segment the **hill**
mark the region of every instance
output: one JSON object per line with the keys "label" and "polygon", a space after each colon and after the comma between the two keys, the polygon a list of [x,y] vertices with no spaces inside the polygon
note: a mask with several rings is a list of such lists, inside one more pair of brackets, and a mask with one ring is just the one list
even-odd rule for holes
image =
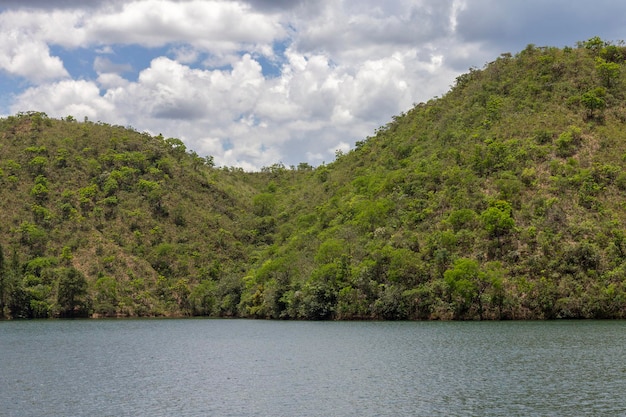
{"label": "hill", "polygon": [[[2,304],[5,315],[16,317],[40,317],[72,315],[162,315],[187,313],[206,314],[212,311],[210,294],[217,291],[221,298],[227,297],[230,274],[239,279],[240,269],[249,259],[245,246],[255,242],[245,216],[257,191],[239,179],[243,174],[213,169],[211,160],[187,151],[183,143],[177,139],[150,136],[127,128],[86,121],[79,123],[70,117],[63,120],[52,120],[39,112],[8,117],[1,122],[2,139],[0,148],[2,195],[0,201],[2,261]],[[213,281],[219,277],[219,285]]]}
{"label": "hill", "polygon": [[122,127],[67,118],[57,121],[35,111],[0,120],[0,245],[0,310],[5,317],[200,315],[298,319],[497,319],[622,318],[626,316],[626,214],[623,195],[626,190],[626,105],[626,48],[594,37],[572,48],[528,47],[515,55],[504,54],[484,67],[461,75],[447,95],[416,105],[330,164],[314,168],[304,163],[290,169],[278,164],[254,173],[213,166],[212,160],[187,151],[181,140],[152,136]]}

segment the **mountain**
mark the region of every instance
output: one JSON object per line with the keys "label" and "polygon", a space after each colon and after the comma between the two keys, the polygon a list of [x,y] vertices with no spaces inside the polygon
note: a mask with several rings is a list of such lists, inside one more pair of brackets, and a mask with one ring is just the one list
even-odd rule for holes
{"label": "mountain", "polygon": [[593,38],[570,48],[529,46],[515,55],[505,53],[484,67],[461,75],[446,95],[414,106],[328,165],[285,167],[279,163],[251,174],[235,168],[216,168],[211,157],[201,158],[177,139],[151,136],[128,128],[66,118],[60,121],[34,111],[0,119],[0,311],[4,317],[145,316],[201,315],[296,319],[497,319],[626,318],[626,105],[626,46]]}

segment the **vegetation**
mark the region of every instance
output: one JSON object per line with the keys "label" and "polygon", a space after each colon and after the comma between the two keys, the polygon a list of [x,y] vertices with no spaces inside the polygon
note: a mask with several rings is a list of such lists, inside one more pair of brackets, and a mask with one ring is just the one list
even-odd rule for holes
{"label": "vegetation", "polygon": [[66,118],[58,121],[36,111],[0,119],[0,314],[4,317],[141,316],[205,315],[292,319],[496,319],[626,318],[626,105],[626,48],[594,37],[572,48],[528,47],[516,55],[504,54],[484,67],[461,75],[447,95],[414,106],[328,165],[285,167],[279,163],[251,174],[235,168],[216,168],[211,157],[201,158],[177,139],[152,136],[123,127]]}

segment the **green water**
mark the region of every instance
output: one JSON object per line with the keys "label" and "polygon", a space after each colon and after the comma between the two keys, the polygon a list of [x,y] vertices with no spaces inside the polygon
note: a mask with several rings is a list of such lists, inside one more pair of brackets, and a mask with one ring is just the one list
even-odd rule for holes
{"label": "green water", "polygon": [[24,321],[0,322],[0,416],[461,416],[626,416],[626,321],[501,322],[295,322],[235,320],[88,320],[84,321]]}

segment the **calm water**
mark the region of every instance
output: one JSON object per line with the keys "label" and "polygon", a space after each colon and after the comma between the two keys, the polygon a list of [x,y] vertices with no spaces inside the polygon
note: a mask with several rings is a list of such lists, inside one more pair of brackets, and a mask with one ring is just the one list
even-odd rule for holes
{"label": "calm water", "polygon": [[87,321],[26,321],[0,322],[0,416],[392,416],[626,416],[626,321],[512,322],[479,322],[457,323],[427,322],[289,322],[234,320],[95,320]]}

